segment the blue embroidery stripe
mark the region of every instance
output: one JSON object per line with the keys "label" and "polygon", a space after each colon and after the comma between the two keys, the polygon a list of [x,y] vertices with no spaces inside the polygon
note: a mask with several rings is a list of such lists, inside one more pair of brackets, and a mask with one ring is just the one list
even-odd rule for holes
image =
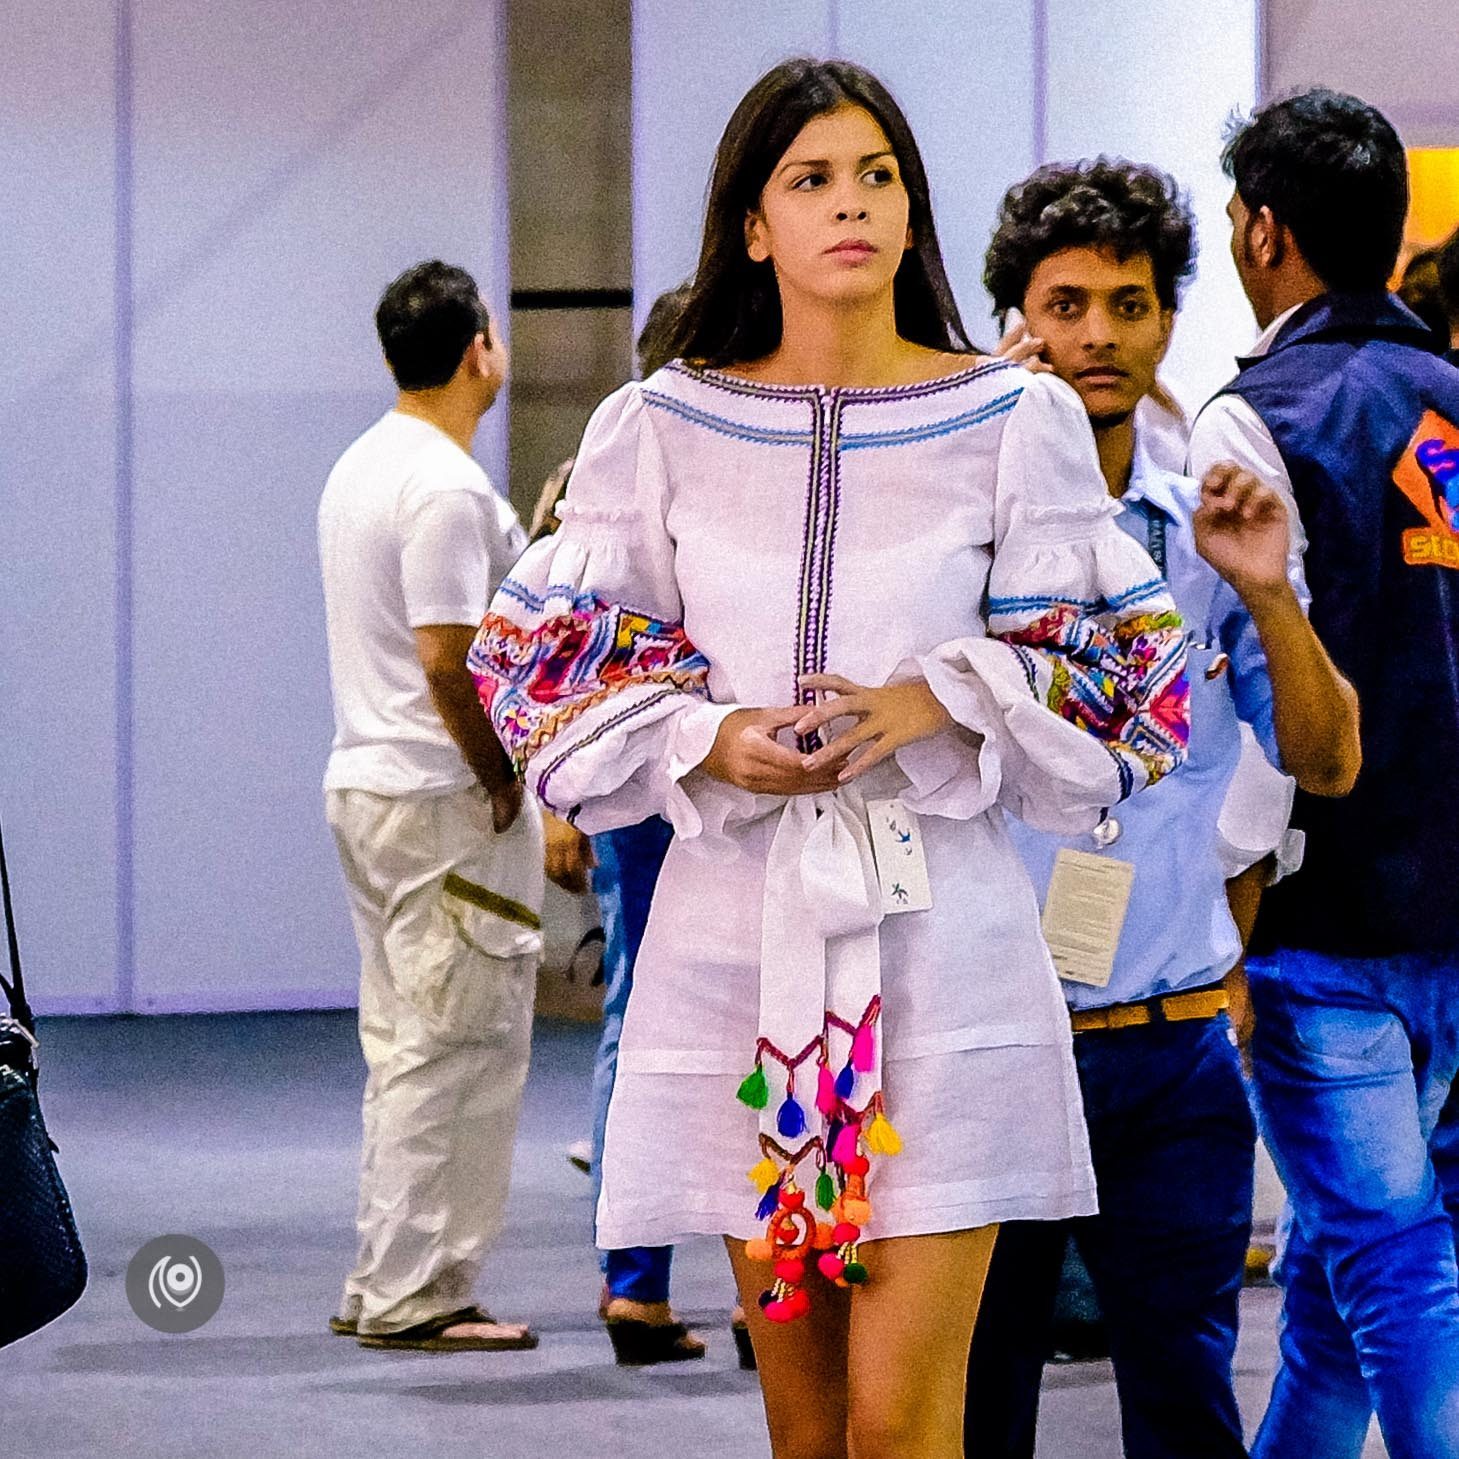
{"label": "blue embroidery stripe", "polygon": [[759,428],[724,418],[650,391],[643,391],[643,397],[648,404],[723,435],[759,444],[787,446],[809,446],[813,439],[811,431]]}
{"label": "blue embroidery stripe", "polygon": [[[566,600],[569,612],[586,606],[594,610],[593,617],[600,617],[594,606],[599,600],[596,593],[584,593],[579,583],[565,583],[549,584],[539,595],[518,580],[509,577],[497,588],[497,593],[505,596],[536,612],[542,612],[553,600]],[[679,620],[664,620],[661,613],[649,611],[626,602],[614,601],[608,607],[629,616],[665,622],[672,627],[683,627]]]}
{"label": "blue embroidery stripe", "polygon": [[1066,595],[1056,596],[1033,595],[1017,597],[988,597],[989,616],[1048,609],[1067,606],[1089,612],[1097,611],[1102,600],[1074,598]]}
{"label": "blue embroidery stripe", "polygon": [[[1023,393],[1021,387],[959,415],[932,422],[890,431],[845,433],[840,438],[841,451],[889,447],[923,442],[976,426],[1010,411]],[[709,412],[655,392],[645,390],[642,397],[651,406],[730,438],[758,444],[807,447],[813,443],[813,431],[799,429],[756,427]]]}
{"label": "blue embroidery stripe", "polygon": [[846,451],[918,443],[957,432],[988,421],[1013,409],[1022,393],[1021,388],[975,409],[941,421],[894,431],[858,433],[848,433],[841,438],[841,450]]}
{"label": "blue embroidery stripe", "polygon": [[570,602],[575,600],[580,590],[577,584],[566,583],[549,585],[540,596],[518,581],[510,578],[503,582],[497,590],[499,594],[514,600],[533,611],[541,612],[550,600],[557,598],[567,598]]}
{"label": "blue embroidery stripe", "polygon": [[988,597],[988,617],[1001,616],[1016,613],[1040,612],[1063,606],[1068,606],[1090,613],[1118,612],[1143,601],[1161,596],[1168,591],[1163,579],[1156,578],[1138,585],[1112,598],[1106,597],[1095,600],[1064,596]]}
{"label": "blue embroidery stripe", "polygon": [[1109,610],[1116,611],[1148,598],[1159,596],[1167,591],[1167,585],[1162,578],[1157,577],[1135,586],[1112,598],[1106,597],[1105,602]]}

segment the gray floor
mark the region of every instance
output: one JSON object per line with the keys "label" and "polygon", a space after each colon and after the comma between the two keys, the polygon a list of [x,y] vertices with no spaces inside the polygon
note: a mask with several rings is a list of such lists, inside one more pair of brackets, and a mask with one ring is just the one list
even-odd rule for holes
{"label": "gray floor", "polygon": [[[727,1327],[728,1275],[718,1242],[703,1240],[680,1250],[675,1298],[712,1342],[706,1362],[643,1372],[617,1370],[593,1311],[597,1293],[586,1180],[563,1159],[563,1146],[583,1132],[592,1029],[540,1023],[506,1236],[488,1267],[482,1294],[500,1317],[532,1320],[544,1337],[535,1353],[434,1357],[371,1353],[323,1331],[353,1244],[350,1231],[361,1068],[349,1015],[313,1014],[199,1018],[63,1020],[45,1026],[44,1102],[92,1261],[92,1284],[79,1306],[51,1328],[0,1354],[0,1451],[9,1459],[89,1459],[112,1454],[161,1459],[361,1458],[526,1459],[533,1455],[763,1459],[768,1453],[754,1378],[736,1369]],[[131,1254],[151,1237],[180,1232],[206,1240],[224,1261],[229,1289],[221,1312],[195,1335],[165,1338],[142,1325],[128,1308],[121,1280]],[[1120,1452],[1112,1383],[1105,1364],[1049,1370],[1039,1459],[1114,1459]],[[1239,1365],[1241,1399],[1249,1421],[1261,1413],[1274,1349],[1275,1293],[1248,1292]]]}

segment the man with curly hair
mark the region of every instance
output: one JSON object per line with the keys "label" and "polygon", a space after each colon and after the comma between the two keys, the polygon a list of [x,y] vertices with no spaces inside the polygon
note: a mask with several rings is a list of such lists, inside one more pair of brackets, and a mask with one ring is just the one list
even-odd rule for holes
{"label": "man with curly hair", "polygon": [[[1234,466],[1215,466],[1200,484],[1156,463],[1136,413],[1154,390],[1194,254],[1193,220],[1171,179],[1154,169],[1105,158],[1043,167],[1005,196],[984,276],[998,311],[1020,310],[1047,363],[1084,404],[1120,525],[1149,549],[1193,635],[1190,756],[1186,768],[1139,800],[1122,805],[1091,835],[1062,838],[1009,825],[1045,903],[1045,930],[1069,1003],[1099,1193],[1100,1214],[1063,1223],[1009,1223],[1000,1230],[970,1360],[965,1452],[983,1459],[1032,1459],[1042,1370],[1064,1246],[1070,1234],[1089,1269],[1107,1326],[1121,1404],[1125,1453],[1137,1459],[1246,1454],[1232,1382],[1238,1306],[1251,1220],[1255,1133],[1228,1010],[1242,941],[1228,903],[1227,883],[1274,850],[1284,833],[1291,783],[1273,774],[1266,822],[1223,835],[1222,811],[1242,757],[1241,722],[1248,724],[1273,761],[1313,789],[1335,792],[1357,769],[1353,697],[1313,635],[1302,610],[1303,582],[1283,499]],[[1065,915],[1070,894],[1109,910],[1102,926]]]}

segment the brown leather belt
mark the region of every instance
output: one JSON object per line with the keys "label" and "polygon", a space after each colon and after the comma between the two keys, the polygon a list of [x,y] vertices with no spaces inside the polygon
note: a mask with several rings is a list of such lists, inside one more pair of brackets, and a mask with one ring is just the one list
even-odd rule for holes
{"label": "brown leather belt", "polygon": [[1164,1022],[1177,1022],[1212,1019],[1229,1007],[1229,997],[1224,987],[1216,986],[1131,1003],[1117,1004],[1102,1008],[1075,1011],[1071,1013],[1071,1025],[1074,1033],[1102,1030],[1113,1030]]}

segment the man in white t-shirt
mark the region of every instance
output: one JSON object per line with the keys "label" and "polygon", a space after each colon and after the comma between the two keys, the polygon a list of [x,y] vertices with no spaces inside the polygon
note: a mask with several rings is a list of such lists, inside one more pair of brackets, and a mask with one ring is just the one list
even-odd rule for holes
{"label": "man in white t-shirt", "polygon": [[347,449],[328,478],[318,514],[336,731],[325,780],[327,816],[339,849],[361,956],[360,1036],[367,1067],[356,1265],[331,1328],[374,1348],[450,1351],[533,1347],[538,1339],[525,1325],[499,1323],[473,1303],[473,1289],[487,1248],[501,1229],[516,1127],[527,1070],[536,967],[541,955],[542,827],[482,709],[464,660],[491,594],[526,542],[521,526],[469,453],[476,427],[504,382],[507,364],[474,281],[465,271],[433,260],[406,271],[383,294],[375,319],[387,362],[400,389],[396,405]]}

